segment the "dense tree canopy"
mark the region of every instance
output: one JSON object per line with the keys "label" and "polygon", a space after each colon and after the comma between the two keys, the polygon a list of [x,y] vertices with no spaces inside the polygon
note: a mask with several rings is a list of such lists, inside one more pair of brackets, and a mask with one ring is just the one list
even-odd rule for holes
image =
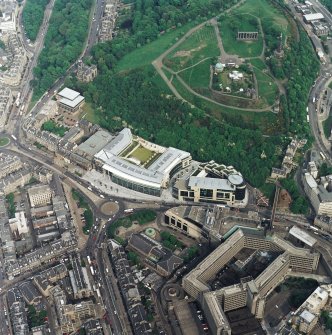
{"label": "dense tree canopy", "polygon": [[43,21],[44,13],[46,6],[49,2],[49,0],[27,0],[23,10],[23,14],[22,14],[25,31],[27,36],[31,41],[35,41],[39,31],[41,25]]}
{"label": "dense tree canopy", "polygon": [[111,42],[112,48],[113,60],[121,58],[129,52],[158,38],[159,35],[170,29],[173,29],[186,23],[194,20],[198,22],[210,18],[237,3],[240,0],[197,0],[193,1],[181,0],[162,0],[158,1],[150,0],[138,0],[134,2],[133,9],[128,15],[119,20],[119,24],[122,29],[118,32],[118,36]]}
{"label": "dense tree canopy", "polygon": [[[193,1],[189,2],[179,0],[147,1],[140,0],[135,2],[134,10],[119,24],[123,27],[115,39],[110,42],[99,44],[92,49],[93,60],[98,66],[99,74],[95,81],[89,84],[73,83],[85,96],[87,101],[94,105],[101,121],[101,125],[111,131],[117,131],[126,126],[131,127],[136,134],[162,145],[177,147],[192,153],[194,159],[202,161],[214,160],[218,162],[232,165],[240,171],[251,184],[257,187],[263,185],[273,166],[280,166],[280,154],[276,147],[283,148],[285,143],[281,136],[265,137],[262,132],[255,128],[247,129],[240,116],[237,120],[228,117],[221,122],[210,117],[199,108],[199,101],[194,108],[187,104],[168,96],[154,81],[155,72],[150,68],[140,68],[128,72],[114,73],[114,68],[118,60],[138,46],[157,38],[160,33],[178,23],[182,24],[191,20],[196,20],[201,12],[210,17],[235,3],[237,1]],[[275,61],[271,57],[270,66],[276,77],[285,79],[286,93],[281,99],[281,106],[287,130],[290,134],[308,135],[309,129],[306,119],[306,107],[307,95],[318,70],[319,65],[307,36],[300,31],[299,41],[290,39],[283,59]],[[294,191],[293,208],[301,213],[308,204]],[[268,35],[272,40],[267,42],[271,54],[277,46],[275,39],[280,33],[272,28]],[[293,185],[284,185],[293,190]],[[261,157],[263,150],[267,158]],[[263,23],[265,29],[267,24]],[[204,7],[204,12],[200,6]]]}
{"label": "dense tree canopy", "polygon": [[71,0],[69,3],[68,0],[56,0],[45,39],[45,46],[39,57],[37,66],[34,70],[34,79],[32,83],[34,87],[34,96],[38,97],[51,87],[55,80],[64,75],[69,66],[77,59],[82,51],[85,40],[87,36],[90,10],[92,4],[92,0]]}
{"label": "dense tree canopy", "polygon": [[[231,164],[238,168],[252,184],[258,186],[263,184],[271,169],[278,162],[279,158],[275,153],[275,146],[282,142],[278,137],[264,138],[260,130],[246,129],[231,125],[226,122],[218,122],[208,117],[199,109],[195,108],[172,97],[167,96],[161,92],[152,79],[154,74],[152,70],[138,69],[131,72],[113,75],[109,70],[98,76],[94,82],[89,84],[78,84],[77,88],[83,92],[87,100],[96,106],[100,106],[99,112],[101,116],[101,125],[111,131],[117,131],[122,129],[124,125],[131,127],[136,134],[162,145],[177,147],[190,152],[195,159],[202,161],[214,160],[221,163]],[[262,159],[260,154],[264,151],[268,159]]]}

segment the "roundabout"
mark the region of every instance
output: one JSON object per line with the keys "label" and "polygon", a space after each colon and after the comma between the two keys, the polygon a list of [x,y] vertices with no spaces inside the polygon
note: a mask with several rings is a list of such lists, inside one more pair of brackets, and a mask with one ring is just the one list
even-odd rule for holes
{"label": "roundabout", "polygon": [[118,212],[119,208],[118,204],[117,204],[113,202],[108,201],[106,202],[105,202],[101,205],[100,210],[104,215],[109,216],[116,214]]}

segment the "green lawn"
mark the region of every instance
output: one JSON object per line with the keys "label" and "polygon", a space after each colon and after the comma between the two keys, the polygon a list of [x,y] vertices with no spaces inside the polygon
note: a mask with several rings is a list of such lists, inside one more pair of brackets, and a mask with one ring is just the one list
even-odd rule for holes
{"label": "green lawn", "polygon": [[118,72],[132,69],[146,65],[150,64],[156,58],[170,47],[187,31],[196,24],[194,23],[189,23],[181,27],[166,33],[162,35],[156,40],[146,45],[131,52],[121,59],[116,66],[115,71]]}
{"label": "green lawn", "polygon": [[245,14],[250,14],[254,16],[258,17],[262,20],[266,20],[272,25],[276,26],[280,30],[283,32],[284,38],[290,34],[290,28],[288,20],[282,12],[271,4],[269,0],[246,0],[243,5],[235,9],[232,13]]}
{"label": "green lawn", "polygon": [[10,140],[8,137],[0,137],[0,147],[7,146],[5,145],[9,144]]}
{"label": "green lawn", "polygon": [[135,158],[141,162],[143,164],[150,158],[155,154],[151,151],[141,146],[139,146],[129,157]]}
{"label": "green lawn", "polygon": [[332,81],[330,82],[328,87],[332,89]]}
{"label": "green lawn", "polygon": [[264,70],[268,68],[267,67],[265,63],[259,58],[253,58],[255,59],[250,59],[250,62],[252,65],[260,70]]}
{"label": "green lawn", "polygon": [[256,76],[258,85],[258,92],[260,99],[264,102],[269,105],[272,105],[275,101],[276,98],[278,94],[278,88],[273,78],[254,67],[254,72]]}
{"label": "green lawn", "polygon": [[179,74],[186,83],[192,88],[203,87],[207,88],[209,86],[210,78],[210,69],[211,61],[212,60],[208,59],[203,62],[199,63],[199,64],[180,73]]}
{"label": "green lawn", "polygon": [[65,134],[69,129],[69,128],[62,126],[51,120],[44,122],[41,128],[42,130],[47,131],[59,136],[59,137],[63,137]]}
{"label": "green lawn", "polygon": [[175,71],[179,71],[195,64],[200,61],[204,60],[206,58],[218,57],[220,55],[220,51],[218,47],[216,35],[213,27],[209,25],[206,25],[194,33],[190,36],[180,45],[173,51],[168,55],[164,61],[165,65],[166,65]]}
{"label": "green lawn", "polygon": [[[241,57],[255,57],[260,56],[263,50],[263,40],[261,32],[258,23],[258,21],[255,17],[246,15],[233,15],[231,16],[226,16],[220,17],[220,26],[219,28],[221,35],[224,48],[227,53],[237,55]],[[248,31],[252,32],[257,31],[258,33],[258,40],[252,41],[241,41],[237,40],[237,31]]]}
{"label": "green lawn", "polygon": [[138,210],[132,214],[129,215],[118,219],[110,225],[108,226],[107,231],[107,236],[110,238],[116,238],[117,232],[117,231],[119,227],[130,228],[134,222],[138,222],[139,225],[144,225],[151,222],[156,219],[157,216],[155,211],[148,209],[144,209],[142,210]]}
{"label": "green lawn", "polygon": [[100,119],[99,115],[100,114],[95,111],[90,103],[85,103],[82,108],[82,115],[81,113],[82,118],[83,118],[94,124],[98,124],[100,123]]}

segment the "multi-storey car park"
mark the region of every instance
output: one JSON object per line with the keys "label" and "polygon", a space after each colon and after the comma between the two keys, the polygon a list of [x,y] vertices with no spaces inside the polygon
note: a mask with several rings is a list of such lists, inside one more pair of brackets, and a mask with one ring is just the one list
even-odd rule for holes
{"label": "multi-storey car park", "polygon": [[[307,249],[298,248],[294,246],[289,242],[275,235],[265,237],[263,232],[253,229],[242,228],[238,230],[206,258],[194,269],[187,275],[183,279],[183,287],[188,294],[200,302],[207,318],[211,330],[213,334],[217,334],[228,335],[232,334],[230,324],[225,313],[239,308],[247,306],[253,315],[258,319],[262,319],[264,315],[266,297],[282,282],[289,272],[293,271],[298,272],[312,272],[316,270],[319,262],[319,254]],[[211,287],[210,283],[221,270],[244,248],[268,252],[277,252],[281,254],[262,272],[255,278],[250,277],[242,278],[240,283],[229,286],[213,291]]]}

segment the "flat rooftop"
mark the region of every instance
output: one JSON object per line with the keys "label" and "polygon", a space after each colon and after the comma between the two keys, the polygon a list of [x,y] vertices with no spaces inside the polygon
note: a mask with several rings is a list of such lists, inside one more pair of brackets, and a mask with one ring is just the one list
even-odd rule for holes
{"label": "flat rooftop", "polygon": [[58,100],[60,103],[70,107],[73,108],[80,104],[84,99],[84,97],[80,95],[80,93],[71,89],[67,88],[65,88],[57,94],[60,99]]}
{"label": "flat rooftop", "polygon": [[184,159],[188,158],[190,157],[190,153],[174,148],[170,147],[154,162],[149,166],[148,170],[155,172],[165,173],[166,172],[170,172],[170,170]]}
{"label": "flat rooftop", "polygon": [[73,108],[80,104],[84,99],[84,97],[82,96],[78,96],[78,97],[72,100],[64,98],[61,98],[59,101],[60,103],[68,106],[72,108]]}
{"label": "flat rooftop", "polygon": [[77,150],[85,153],[86,154],[93,156],[96,154],[104,147],[114,138],[111,134],[106,131],[102,130],[100,130],[88,138],[85,142],[81,143],[78,147]]}
{"label": "flat rooftop", "polygon": [[306,244],[311,247],[315,245],[317,241],[317,240],[307,233],[301,229],[295,226],[294,226],[289,230],[289,234],[295,237]]}
{"label": "flat rooftop", "polygon": [[102,152],[97,154],[97,158],[99,158],[98,156],[104,152],[104,154],[108,157],[112,156],[117,156],[131,144],[133,140],[132,134],[129,128],[124,128],[121,132],[108,143],[101,151]]}
{"label": "flat rooftop", "polygon": [[68,88],[64,88],[63,90],[58,93],[59,96],[66,99],[73,100],[77,98],[80,94],[79,92],[73,90]]}
{"label": "flat rooftop", "polygon": [[316,20],[324,19],[324,17],[322,13],[312,13],[310,14],[304,15],[304,19],[307,21],[311,21]]}
{"label": "flat rooftop", "polygon": [[148,170],[130,163],[120,158],[113,156],[109,158],[106,154],[102,155],[98,154],[98,158],[105,162],[102,168],[126,180],[129,180],[135,183],[141,184],[143,182],[148,186],[160,189],[163,179],[163,175],[159,173],[154,173]]}
{"label": "flat rooftop", "polygon": [[220,190],[233,191],[235,190],[235,186],[230,183],[227,179],[207,178],[203,178],[192,176],[189,179],[188,187],[197,187],[203,189],[213,189]]}

